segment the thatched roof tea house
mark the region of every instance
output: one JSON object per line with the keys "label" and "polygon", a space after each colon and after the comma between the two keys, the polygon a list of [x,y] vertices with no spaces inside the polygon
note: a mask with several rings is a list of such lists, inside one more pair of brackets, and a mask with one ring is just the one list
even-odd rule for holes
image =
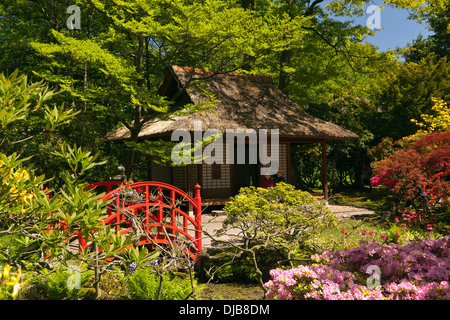
{"label": "thatched roof tea house", "polygon": [[[201,93],[205,87],[219,102],[213,107],[203,112],[177,116],[172,120],[162,120],[156,119],[146,123],[139,134],[139,139],[170,138],[172,131],[182,128],[194,132],[194,121],[202,121],[202,130],[216,129],[224,132],[228,130],[240,130],[279,129],[279,166],[288,183],[291,181],[291,155],[290,147],[292,143],[322,143],[323,159],[322,167],[326,168],[326,141],[358,138],[356,134],[337,125],[311,116],[300,110],[283,92],[276,88],[270,77],[236,74],[217,74],[200,69],[172,66],[166,70],[165,78],[160,90],[161,96],[176,97],[174,106],[181,107],[189,103],[197,104],[205,101],[206,97]],[[170,183],[186,190],[192,190],[197,181],[202,187],[202,198],[213,203],[220,203],[222,199],[227,199],[237,193],[240,187],[251,185],[258,185],[260,165],[247,163],[243,164],[217,164],[208,165],[203,163],[179,167],[162,167],[152,166],[151,179]],[[107,135],[107,139],[111,141],[125,140],[130,138],[130,131],[125,127],[121,127]],[[322,171],[325,199],[328,196],[326,169]]]}

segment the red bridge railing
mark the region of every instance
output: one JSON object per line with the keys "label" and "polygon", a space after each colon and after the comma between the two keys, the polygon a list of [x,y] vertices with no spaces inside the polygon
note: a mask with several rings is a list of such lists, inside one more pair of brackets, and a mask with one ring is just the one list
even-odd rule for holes
{"label": "red bridge railing", "polygon": [[[201,197],[200,190],[200,185],[196,184],[194,198],[184,191],[172,185],[160,182],[152,181],[138,182],[127,185],[121,182],[113,181],[92,183],[89,188],[106,187],[106,193],[100,200],[113,199],[108,208],[108,216],[102,223],[112,225],[122,234],[139,231],[142,235],[137,243],[138,247],[143,245],[152,246],[159,244],[177,245],[193,259],[197,258],[202,251]],[[87,246],[86,240],[79,236],[79,246],[83,249]],[[192,218],[187,211],[192,208],[194,215]],[[132,225],[139,220],[139,226]]]}

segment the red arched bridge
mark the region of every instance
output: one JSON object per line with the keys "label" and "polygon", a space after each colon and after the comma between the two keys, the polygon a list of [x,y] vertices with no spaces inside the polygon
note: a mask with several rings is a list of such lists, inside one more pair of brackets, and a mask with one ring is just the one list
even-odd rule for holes
{"label": "red arched bridge", "polygon": [[[108,206],[107,218],[102,222],[106,225],[110,225],[123,234],[134,233],[138,239],[134,245],[154,247],[159,244],[175,245],[189,255],[192,259],[196,259],[202,251],[201,197],[200,192],[200,185],[196,184],[194,198],[184,191],[172,185],[160,182],[150,181],[127,184],[116,181],[107,181],[90,184],[89,189],[95,188],[101,192],[107,192],[100,200],[113,199]],[[84,239],[80,231],[78,237],[80,249],[86,249],[89,240]],[[188,214],[192,210],[193,216]]]}

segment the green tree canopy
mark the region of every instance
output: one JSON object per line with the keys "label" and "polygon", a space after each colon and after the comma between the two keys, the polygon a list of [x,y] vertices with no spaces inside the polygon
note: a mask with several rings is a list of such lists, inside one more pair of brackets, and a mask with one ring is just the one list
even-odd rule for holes
{"label": "green tree canopy", "polygon": [[370,131],[376,135],[378,143],[382,137],[389,136],[396,140],[412,134],[417,131],[418,127],[409,120],[414,119],[420,119],[422,114],[432,113],[433,102],[431,97],[437,97],[441,98],[445,101],[449,101],[450,97],[450,84],[448,75],[450,74],[450,64],[445,57],[436,61],[434,55],[430,55],[417,63],[412,62],[404,64],[399,64],[389,75],[389,79],[381,87],[378,95],[376,99],[379,105],[377,107],[378,112],[373,115],[373,120],[368,123]]}

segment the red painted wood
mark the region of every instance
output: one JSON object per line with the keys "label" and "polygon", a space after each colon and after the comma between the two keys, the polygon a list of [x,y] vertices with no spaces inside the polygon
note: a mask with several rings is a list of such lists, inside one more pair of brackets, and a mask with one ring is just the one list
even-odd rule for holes
{"label": "red painted wood", "polygon": [[[186,192],[172,185],[160,182],[152,181],[137,182],[126,186],[122,183],[108,181],[91,184],[94,186],[102,186],[106,185],[111,190],[101,198],[102,201],[116,197],[114,203],[117,209],[122,206],[123,210],[128,210],[134,214],[139,210],[145,210],[144,227],[148,235],[151,227],[156,228],[157,232],[151,239],[142,239],[138,245],[151,245],[155,243],[181,245],[176,240],[182,236],[192,243],[182,248],[190,257],[194,259],[198,257],[202,251],[201,200],[200,185],[195,185],[195,195],[194,199]],[[144,193],[144,202],[136,204],[125,204],[121,202],[114,186],[134,189]],[[126,220],[124,214],[110,206],[108,210],[108,216],[102,223],[115,225],[116,231],[120,229],[122,234],[132,232],[132,227],[126,228],[118,224]],[[194,210],[194,218],[190,217],[189,214],[176,207],[175,209],[177,195],[185,200]],[[163,223],[163,228],[160,223],[164,220],[164,208],[169,214],[169,223]],[[157,188],[157,194],[156,199],[152,199],[151,188]],[[177,227],[176,222],[177,217],[182,219],[183,228]],[[149,212],[149,208],[156,207],[155,214]],[[169,193],[168,199],[164,197],[165,191]],[[194,236],[188,233],[193,232]]]}
{"label": "red painted wood", "polygon": [[[113,199],[108,206],[108,217],[101,223],[111,225],[122,234],[134,232],[130,222],[126,228],[123,223],[126,219],[122,211],[127,210],[133,214],[143,210],[145,211],[144,227],[148,235],[152,227],[158,231],[150,237],[142,237],[137,246],[160,244],[169,244],[178,246],[193,259],[198,258],[202,251],[201,200],[200,185],[195,185],[195,195],[194,199],[186,192],[172,185],[160,182],[152,181],[139,182],[128,185],[118,181],[106,181],[91,184],[87,187],[90,189],[101,186],[106,186],[107,192],[101,199],[101,201]],[[124,203],[120,200],[120,196],[118,192],[117,188],[131,188],[144,194],[144,202],[136,204]],[[79,250],[84,250],[88,245],[89,239],[85,239],[82,234],[82,230],[78,230],[71,234],[68,241],[78,239],[79,245]],[[191,206],[194,211],[194,218],[179,208],[175,207],[177,203],[177,196],[187,202],[187,207]],[[64,220],[54,226],[47,226],[47,233],[52,229],[61,229],[67,233],[67,225]],[[168,214],[169,222],[161,224],[164,220],[165,209]],[[157,189],[157,197],[152,196],[152,187]],[[177,219],[182,219],[182,228],[177,226]],[[151,213],[149,208],[156,208],[155,214]],[[182,238],[187,239],[187,243],[182,243]],[[168,199],[164,197],[165,192],[169,194]],[[121,208],[122,210],[117,210],[114,208]]]}

